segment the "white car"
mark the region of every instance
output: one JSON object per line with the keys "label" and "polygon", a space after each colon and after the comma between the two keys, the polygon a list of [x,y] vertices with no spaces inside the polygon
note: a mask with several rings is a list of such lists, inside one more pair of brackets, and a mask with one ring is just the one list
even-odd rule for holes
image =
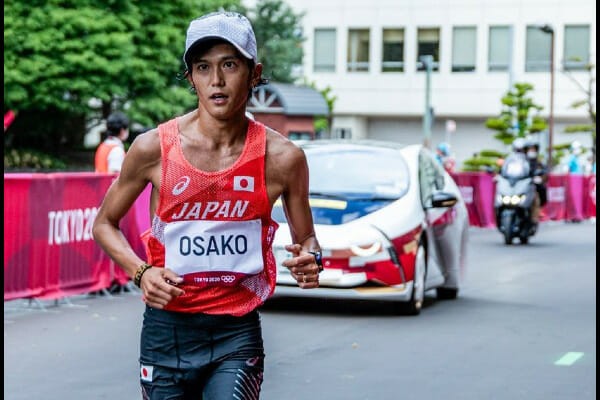
{"label": "white car", "polygon": [[310,202],[316,235],[322,249],[324,270],[320,275],[320,287],[316,289],[300,289],[287,268],[280,264],[290,255],[283,246],[293,243],[280,201],[274,205],[272,217],[280,224],[274,239],[273,250],[278,267],[275,297],[288,296],[303,296],[386,300],[397,302],[404,313],[416,315],[422,308],[425,290],[436,289],[438,298],[456,298],[465,266],[468,229],[468,214],[458,188],[451,176],[444,170],[430,150],[420,145],[403,146],[395,143],[372,141],[326,140],[296,142],[304,150],[309,164]]}

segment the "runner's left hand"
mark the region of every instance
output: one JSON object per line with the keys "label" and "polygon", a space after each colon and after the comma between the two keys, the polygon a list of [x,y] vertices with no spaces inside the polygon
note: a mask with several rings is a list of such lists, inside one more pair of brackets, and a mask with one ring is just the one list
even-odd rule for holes
{"label": "runner's left hand", "polygon": [[292,257],[282,262],[282,265],[288,268],[294,278],[298,283],[299,287],[303,289],[317,288],[319,285],[319,269],[315,262],[315,256],[303,250],[301,244],[293,244],[291,245],[286,245],[285,249],[294,255]]}

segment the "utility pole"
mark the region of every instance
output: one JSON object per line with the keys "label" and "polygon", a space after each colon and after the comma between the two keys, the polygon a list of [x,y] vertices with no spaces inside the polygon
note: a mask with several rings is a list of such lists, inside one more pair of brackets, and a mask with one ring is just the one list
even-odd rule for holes
{"label": "utility pole", "polygon": [[514,61],[513,57],[514,49],[514,29],[513,25],[509,25],[509,35],[508,58],[508,79],[509,83],[508,87],[509,91],[513,89],[512,88],[514,83]]}
{"label": "utility pole", "polygon": [[432,69],[433,59],[433,55],[426,55],[421,57],[421,62],[424,64],[426,72],[425,100],[425,109],[423,117],[423,145],[427,148],[431,148],[431,131],[432,119],[430,101],[430,85]]}
{"label": "utility pole", "polygon": [[551,78],[550,93],[550,101],[549,120],[548,155],[548,160],[547,165],[548,171],[551,171],[553,166],[552,153],[553,142],[554,118],[554,67],[555,57],[554,53],[555,37],[554,31],[552,28],[551,35],[551,50],[550,73]]}
{"label": "utility pole", "polygon": [[537,27],[545,33],[549,33],[551,37],[550,58],[550,103],[548,131],[548,152],[547,167],[548,171],[552,170],[553,163],[552,156],[553,139],[554,123],[553,108],[554,110],[554,71],[555,55],[554,51],[555,41],[555,34],[553,26],[549,24],[545,24]]}

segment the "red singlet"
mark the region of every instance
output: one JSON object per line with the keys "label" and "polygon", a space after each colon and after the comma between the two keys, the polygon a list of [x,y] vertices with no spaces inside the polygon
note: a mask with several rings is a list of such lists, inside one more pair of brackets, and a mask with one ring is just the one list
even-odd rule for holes
{"label": "red singlet", "polygon": [[201,171],[194,167],[185,159],[181,146],[177,118],[159,125],[162,170],[159,200],[148,241],[148,263],[158,267],[166,266],[184,278],[184,283],[180,285],[185,294],[172,300],[164,309],[168,310],[193,313],[244,315],[262,304],[275,290],[276,266],[271,247],[278,224],[271,219],[271,208],[266,190],[265,165],[266,134],[264,125],[250,119],[244,148],[238,160],[230,167],[222,171],[212,172]]}

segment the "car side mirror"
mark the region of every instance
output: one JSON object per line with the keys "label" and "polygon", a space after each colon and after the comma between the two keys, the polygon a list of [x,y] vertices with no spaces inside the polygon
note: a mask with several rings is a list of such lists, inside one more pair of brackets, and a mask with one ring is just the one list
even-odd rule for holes
{"label": "car side mirror", "polygon": [[439,191],[432,194],[432,208],[436,208],[449,207],[454,206],[458,202],[458,198],[453,194]]}

